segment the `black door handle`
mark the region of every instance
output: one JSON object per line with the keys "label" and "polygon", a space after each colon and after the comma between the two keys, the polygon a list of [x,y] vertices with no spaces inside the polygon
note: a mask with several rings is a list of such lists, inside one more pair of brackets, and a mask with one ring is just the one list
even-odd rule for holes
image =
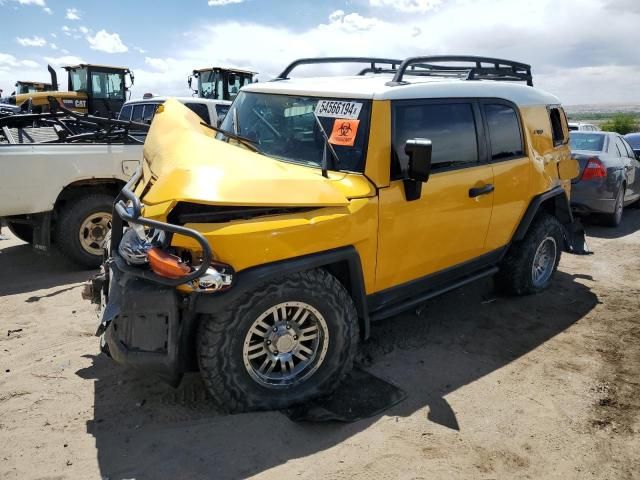
{"label": "black door handle", "polygon": [[488,194],[494,191],[494,185],[492,184],[487,184],[481,187],[469,189],[469,196],[470,198],[474,198],[483,195]]}

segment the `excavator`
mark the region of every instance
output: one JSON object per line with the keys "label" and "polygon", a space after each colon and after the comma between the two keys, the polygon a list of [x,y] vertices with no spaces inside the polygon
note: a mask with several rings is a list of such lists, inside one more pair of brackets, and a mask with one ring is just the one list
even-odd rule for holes
{"label": "excavator", "polygon": [[[49,111],[49,97],[55,97],[61,105],[73,111],[80,113],[86,113],[107,118],[116,116],[127,99],[127,93],[134,80],[133,72],[125,67],[121,67],[87,64],[64,67],[68,75],[68,91],[58,91],[57,72],[48,64],[48,68],[51,78],[51,91],[39,91],[22,93],[18,91],[3,101],[9,104],[16,105],[25,113],[45,113]],[[129,77],[130,82],[129,86],[126,85],[125,76]]]}
{"label": "excavator", "polygon": [[[220,67],[212,67],[193,70],[192,75],[188,76],[187,81],[189,88],[194,92],[194,96],[210,99],[219,100],[234,100],[242,86],[255,82],[257,73],[252,71]],[[192,86],[194,77],[197,81],[197,90]]]}

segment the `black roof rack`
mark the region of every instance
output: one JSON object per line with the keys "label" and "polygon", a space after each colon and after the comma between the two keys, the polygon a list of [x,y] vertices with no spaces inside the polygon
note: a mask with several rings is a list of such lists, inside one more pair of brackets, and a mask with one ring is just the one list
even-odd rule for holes
{"label": "black roof rack", "polygon": [[285,68],[274,80],[285,80],[289,78],[289,74],[296,68],[302,65],[324,64],[333,63],[362,63],[369,64],[369,67],[363,70],[358,74],[363,75],[368,72],[379,73],[383,71],[377,64],[391,65],[391,71],[395,71],[396,67],[402,64],[403,60],[395,59],[368,57],[320,57],[316,58],[303,58],[294,61]]}
{"label": "black roof rack", "polygon": [[[420,56],[407,58],[395,71],[394,79],[387,85],[400,85],[407,82],[403,81],[405,75],[432,76],[444,76],[462,78],[471,80],[525,81],[529,86],[533,86],[533,82],[530,65],[513,61],[487,57],[471,56]],[[437,65],[437,63],[457,63],[457,65]]]}

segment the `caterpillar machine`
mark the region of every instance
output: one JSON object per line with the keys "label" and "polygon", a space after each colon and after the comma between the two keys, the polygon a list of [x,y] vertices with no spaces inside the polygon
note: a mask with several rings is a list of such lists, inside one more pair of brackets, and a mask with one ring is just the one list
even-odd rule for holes
{"label": "caterpillar machine", "polygon": [[[189,87],[193,92],[196,97],[218,100],[234,100],[238,93],[241,87],[257,81],[256,72],[245,70],[220,67],[210,67],[201,69],[193,70],[192,75],[188,76],[187,82]],[[192,86],[193,78],[197,79],[197,89]]]}
{"label": "caterpillar machine", "polygon": [[12,95],[21,94],[26,94],[40,92],[49,91],[47,92],[53,91],[53,86],[49,83],[29,81],[17,81],[15,85],[15,90]]}
{"label": "caterpillar machine", "polygon": [[[133,72],[125,67],[121,67],[85,64],[64,67],[68,75],[68,91],[58,91],[57,72],[48,64],[48,70],[51,76],[51,91],[28,91],[23,93],[19,90],[5,100],[6,103],[19,106],[24,113],[45,113],[49,111],[49,97],[55,97],[63,107],[78,113],[87,113],[103,117],[116,117],[127,97],[127,93],[134,80]],[[129,87],[126,83],[125,76],[129,77]]]}

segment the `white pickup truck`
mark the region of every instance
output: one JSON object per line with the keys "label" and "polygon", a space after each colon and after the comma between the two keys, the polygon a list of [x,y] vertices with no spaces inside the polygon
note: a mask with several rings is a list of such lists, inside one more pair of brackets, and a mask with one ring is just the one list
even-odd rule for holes
{"label": "white pickup truck", "polygon": [[32,244],[37,250],[46,251],[52,242],[67,256],[83,266],[94,268],[100,264],[102,256],[102,244],[111,224],[112,206],[115,197],[136,169],[142,156],[142,145],[107,144],[53,144],[36,143],[32,144],[0,144],[0,217],[4,218],[9,228],[17,237]]}
{"label": "white pickup truck", "polygon": [[[103,143],[41,143],[56,137],[42,128],[26,128],[9,130],[0,128],[0,216],[15,236],[32,244],[37,251],[48,251],[52,243],[64,254],[79,264],[91,268],[99,266],[102,260],[102,244],[111,226],[112,206],[115,197],[136,169],[142,157],[143,144]],[[128,122],[150,123],[157,108],[167,97],[151,97],[145,99],[126,102],[120,115],[120,120]],[[187,97],[177,99],[215,126],[232,102]],[[144,133],[131,132],[139,140],[144,140]]]}

